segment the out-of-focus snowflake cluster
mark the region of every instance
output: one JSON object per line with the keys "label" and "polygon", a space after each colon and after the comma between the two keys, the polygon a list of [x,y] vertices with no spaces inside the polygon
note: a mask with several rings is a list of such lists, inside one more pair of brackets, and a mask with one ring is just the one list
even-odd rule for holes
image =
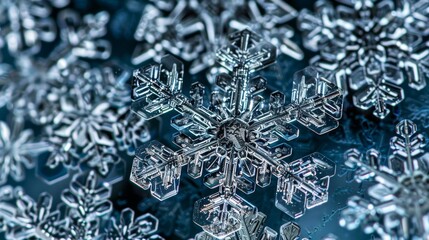
{"label": "out-of-focus snowflake cluster", "polygon": [[174,136],[173,143],[180,148],[176,152],[155,140],[138,151],[134,161],[130,180],[145,189],[150,189],[153,196],[162,201],[178,193],[182,166],[188,165],[188,174],[195,179],[204,176],[204,184],[210,188],[219,188],[219,192],[197,201],[194,208],[194,222],[212,236],[223,238],[241,229],[242,216],[255,213],[258,209],[237,194],[237,189],[247,194],[254,192],[257,185],[261,187],[269,186],[272,174],[278,178],[276,207],[293,217],[300,217],[306,210],[326,202],[329,179],[335,172],[335,165],[318,152],[294,161],[286,162],[285,158],[291,155],[292,149],[286,142],[298,137],[298,128],[290,123],[297,122],[319,134],[323,134],[337,127],[342,108],[342,93],[335,85],[320,77],[314,69],[310,68],[296,73],[293,86],[291,103],[286,104],[284,95],[279,91],[269,94],[269,102],[263,100],[266,81],[262,76],[251,77],[251,74],[274,62],[276,58],[276,48],[248,29],[230,35],[230,45],[222,48],[217,53],[217,60],[228,72],[217,76],[216,81],[219,90],[212,93],[207,104],[204,86],[198,82],[192,83],[189,97],[182,93],[184,68],[180,61],[171,56],[164,57],[159,64],[150,65],[134,71],[132,110],[145,119],[150,119],[174,110],[180,114],[172,118],[171,125],[180,132]]}
{"label": "out-of-focus snowflake cluster", "polygon": [[227,41],[227,37],[230,33],[248,28],[260,35],[279,49],[279,53],[287,55],[299,60],[303,58],[302,50],[291,40],[294,34],[293,29],[287,25],[289,21],[297,16],[297,11],[284,0],[252,0],[248,1],[238,0],[230,0],[226,1],[182,0],[167,1],[163,0],[152,0],[150,4],[146,5],[142,13],[141,19],[134,35],[135,39],[141,42],[134,51],[132,58],[133,64],[139,64],[150,59],[160,60],[166,53],[171,53],[191,63],[190,73],[195,74],[207,69],[209,80],[214,78],[219,72],[225,72],[225,69],[220,69],[216,65],[216,53]]}
{"label": "out-of-focus snowflake cluster", "polygon": [[335,7],[328,1],[316,1],[315,6],[315,13],[305,10],[300,13],[299,20],[299,28],[304,32],[304,45],[311,50],[316,51],[320,54],[312,59],[311,63],[326,74],[332,81],[336,81],[344,90],[348,89],[353,95],[354,106],[366,110],[374,107],[374,115],[383,120],[389,112],[388,106],[395,106],[404,99],[404,90],[400,85],[404,82],[408,82],[408,86],[416,90],[422,90],[426,85],[426,81],[429,76],[429,53],[427,40],[429,35],[429,1],[402,0],[398,1],[383,0],[379,1],[353,0],[338,0],[339,4]]}
{"label": "out-of-focus snowflake cluster", "polygon": [[423,135],[417,133],[417,126],[409,120],[403,120],[396,127],[396,136],[391,139],[390,144],[392,152],[388,157],[386,165],[382,164],[379,152],[372,148],[364,154],[355,149],[349,150],[345,155],[347,165],[356,169],[355,176],[356,181],[361,182],[371,180],[376,182],[368,190],[368,198],[356,196],[349,199],[347,208],[342,212],[340,224],[351,230],[361,226],[367,234],[376,232],[384,239],[426,239],[429,235],[429,207],[428,203],[429,193],[428,182],[429,184],[428,168],[429,154],[424,151],[425,143]]}
{"label": "out-of-focus snowflake cluster", "polygon": [[152,214],[145,214],[136,218],[133,210],[127,208],[117,213],[112,213],[112,204],[109,199],[111,195],[111,185],[98,181],[95,172],[92,171],[87,174],[76,175],[70,184],[69,188],[64,190],[61,196],[61,203],[56,208],[53,202],[53,197],[49,194],[45,192],[41,193],[37,200],[35,200],[28,196],[21,187],[14,188],[8,185],[0,187],[0,231],[4,231],[8,239],[28,239],[32,238],[47,239],[104,239],[108,240],[119,239],[144,239],[163,240],[160,236],[155,234],[158,227],[158,220]]}
{"label": "out-of-focus snowflake cluster", "polygon": [[[108,12],[100,12],[93,15],[89,14],[82,17],[77,13],[69,9],[63,9],[58,14],[59,41],[46,58],[24,55],[15,57],[14,66],[2,65],[0,89],[2,95],[0,105],[6,105],[18,119],[29,119],[36,124],[44,126],[47,137],[46,141],[49,145],[52,153],[47,163],[48,168],[56,168],[61,164],[67,167],[71,167],[84,164],[98,171],[102,175],[107,175],[115,163],[119,161],[118,151],[126,151],[129,155],[134,154],[135,146],[149,139],[148,130],[145,126],[145,122],[129,113],[128,108],[131,101],[130,97],[130,88],[127,84],[128,72],[122,71],[120,67],[112,64],[94,67],[83,59],[107,59],[112,51],[110,42],[102,38],[106,33],[106,25],[109,19]],[[35,11],[42,11],[42,6],[34,6],[21,3]]]}
{"label": "out-of-focus snowflake cluster", "polygon": [[105,26],[110,16],[105,12],[101,12],[95,15],[88,14],[82,19],[77,12],[67,9],[58,12],[58,22],[60,41],[52,50],[47,58],[22,54],[14,58],[13,67],[5,64],[1,66],[1,74],[3,80],[0,83],[0,92],[2,96],[2,102],[0,102],[0,107],[5,105],[19,117],[28,117],[34,122],[38,124],[48,124],[56,114],[56,106],[52,106],[52,102],[55,102],[56,98],[49,93],[53,85],[72,85],[64,79],[64,75],[68,76],[74,74],[72,77],[82,80],[87,78],[81,74],[84,72],[75,72],[75,65],[78,60],[83,58],[94,59],[106,59],[110,56],[111,48],[109,41],[98,38],[105,36],[106,30]]}
{"label": "out-of-focus snowflake cluster", "polygon": [[24,125],[22,121],[13,121],[10,127],[6,122],[0,121],[0,172],[1,170],[0,179],[0,186],[4,184],[8,179],[9,176],[16,181],[22,181],[25,177],[26,168],[33,168],[35,165],[35,158],[42,153],[49,150],[49,146],[46,142],[38,141],[34,141],[33,136],[33,131],[29,129],[23,129]]}

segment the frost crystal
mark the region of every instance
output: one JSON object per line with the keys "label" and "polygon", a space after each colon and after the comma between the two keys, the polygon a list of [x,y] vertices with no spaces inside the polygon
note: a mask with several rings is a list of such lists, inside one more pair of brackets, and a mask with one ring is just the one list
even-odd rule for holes
{"label": "frost crystal", "polygon": [[175,109],[179,114],[171,119],[171,125],[180,132],[173,137],[173,143],[180,148],[175,151],[155,141],[138,150],[133,165],[130,179],[140,187],[151,190],[152,195],[162,201],[178,193],[181,169],[186,164],[190,177],[197,178],[203,176],[204,184],[210,188],[219,188],[219,192],[195,202],[194,221],[212,236],[225,237],[239,230],[241,226],[242,216],[256,212],[256,208],[236,193],[237,188],[247,194],[253,193],[256,186],[264,187],[270,184],[272,174],[278,178],[276,206],[292,217],[300,217],[307,208],[311,208],[326,202],[329,179],[335,172],[335,165],[319,153],[314,153],[295,161],[285,162],[285,158],[291,155],[292,148],[283,141],[295,139],[298,135],[298,128],[290,124],[296,121],[320,135],[337,127],[342,107],[342,93],[336,86],[319,76],[315,70],[310,68],[296,73],[293,87],[291,103],[286,105],[284,95],[279,92],[271,93],[269,103],[263,100],[266,80],[259,76],[251,78],[251,74],[274,62],[276,57],[276,50],[274,46],[261,40],[259,36],[247,30],[230,35],[231,45],[220,49],[217,54],[219,63],[230,72],[217,76],[218,90],[211,93],[209,104],[205,103],[205,90],[202,84],[197,82],[191,85],[189,98],[182,93],[183,81],[183,64],[172,56],[164,56],[160,65],[151,65],[134,71],[132,110],[145,119],[151,119]]}
{"label": "frost crystal", "polygon": [[135,50],[132,57],[132,63],[138,64],[153,58],[157,61],[167,52],[179,56],[183,59],[192,63],[189,70],[192,75],[209,68],[209,77],[220,71],[214,66],[216,62],[216,51],[227,42],[227,35],[232,32],[249,28],[255,31],[267,41],[278,47],[281,53],[299,59],[303,59],[303,54],[300,48],[290,40],[295,32],[286,24],[297,15],[297,11],[282,0],[252,0],[248,1],[236,0],[221,1],[183,0],[168,1],[162,0],[157,0],[146,6],[143,11],[142,16],[134,36],[136,40],[142,42]]}
{"label": "frost crystal", "polygon": [[384,239],[427,239],[429,235],[429,195],[429,184],[428,168],[429,154],[424,151],[425,142],[423,136],[417,133],[417,126],[409,120],[403,120],[396,127],[396,136],[391,139],[390,144],[392,153],[388,158],[388,165],[381,165],[379,152],[371,148],[365,155],[353,148],[346,153],[346,165],[357,169],[355,177],[358,182],[369,180],[377,182],[368,189],[369,200],[358,196],[351,197],[348,202],[348,207],[342,212],[340,224],[352,230],[361,225],[366,233],[376,232]]}
{"label": "frost crystal", "polygon": [[425,40],[429,35],[428,27],[429,19],[429,3],[425,0],[418,1],[412,0],[404,0],[397,4],[391,1],[342,0],[340,5],[334,8],[328,1],[319,1],[315,3],[316,13],[304,9],[299,16],[299,28],[304,32],[304,45],[312,51],[317,51],[321,54],[310,61],[321,70],[325,71],[329,78],[335,81],[344,89],[348,88],[353,95],[353,102],[356,107],[366,110],[375,107],[374,115],[382,119],[390,112],[387,106],[395,106],[404,99],[404,91],[400,86],[404,81],[408,81],[408,85],[413,89],[420,90],[426,86],[426,80],[429,76],[429,51],[428,44]]}
{"label": "frost crystal", "polygon": [[7,180],[7,176],[11,176],[16,181],[20,181],[24,180],[26,168],[31,168],[35,166],[35,157],[42,152],[50,150],[48,144],[43,142],[33,142],[33,132],[29,129],[23,129],[23,122],[19,121],[13,121],[11,128],[4,122],[0,121],[0,185],[4,184]]}

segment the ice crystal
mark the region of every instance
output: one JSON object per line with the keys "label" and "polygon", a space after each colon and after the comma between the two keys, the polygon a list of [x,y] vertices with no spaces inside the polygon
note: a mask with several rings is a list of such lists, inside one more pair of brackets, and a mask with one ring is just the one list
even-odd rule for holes
{"label": "ice crystal", "polygon": [[29,119],[36,124],[45,124],[52,119],[55,113],[49,106],[47,96],[53,80],[50,74],[47,73],[47,62],[43,60],[35,60],[35,58],[24,56],[15,57],[15,68],[5,65],[3,69],[4,73],[0,85],[0,94],[4,94],[0,106],[1,107],[5,105],[13,114],[15,118]]}
{"label": "ice crystal", "polygon": [[[263,213],[257,213],[256,215],[252,215],[244,216],[243,226],[240,230],[235,233],[231,235],[226,237],[225,239],[230,240],[291,240],[308,240],[308,238],[301,238],[300,235],[301,231],[301,227],[297,223],[293,222],[289,222],[284,224],[280,227],[280,234],[268,227],[264,228],[264,224],[266,217]],[[196,235],[195,240],[216,240],[217,238],[213,237],[206,233],[203,232]],[[334,235],[330,234],[321,240],[335,240],[337,239]]]}
{"label": "ice crystal", "polygon": [[111,185],[97,181],[96,173],[92,171],[86,176],[85,175],[77,177],[71,182],[70,187],[63,192],[61,197],[63,201],[69,209],[68,213],[67,226],[68,231],[67,234],[70,239],[90,239],[99,235],[100,222],[102,217],[108,215],[112,210],[112,203],[108,200],[111,194]]}
{"label": "ice crystal", "polygon": [[35,157],[42,152],[49,150],[49,145],[44,142],[35,142],[33,139],[33,131],[29,129],[24,129],[24,124],[20,121],[13,121],[10,127],[4,122],[0,121],[0,185],[4,184],[7,180],[8,176],[12,177],[16,181],[20,181],[24,180],[26,168],[31,168],[35,166]]}
{"label": "ice crystal", "polygon": [[281,53],[299,59],[303,59],[303,54],[300,49],[291,39],[294,34],[293,29],[286,24],[297,15],[297,11],[290,6],[285,1],[259,0],[244,1],[240,0],[219,1],[183,0],[169,1],[157,0],[145,7],[140,21],[135,33],[135,39],[141,43],[135,50],[132,57],[132,63],[139,64],[152,58],[158,61],[166,53],[171,53],[178,56],[187,61],[191,62],[190,73],[194,74],[207,69],[210,77],[221,70],[215,67],[216,59],[215,52],[227,42],[227,35],[232,32],[249,28],[262,36],[266,40],[277,46]]}
{"label": "ice crystal", "polygon": [[63,67],[79,58],[100,59],[106,59],[110,57],[111,51],[111,45],[109,41],[101,38],[107,33],[106,26],[109,20],[109,13],[102,11],[95,14],[89,14],[82,17],[76,12],[69,9],[65,9],[58,14],[58,26],[60,30],[60,34],[61,42],[53,51],[49,57],[57,61],[60,68]]}
{"label": "ice crystal", "polygon": [[191,85],[189,98],[182,93],[183,81],[183,64],[172,56],[165,56],[159,65],[151,65],[134,71],[132,110],[145,119],[152,119],[175,109],[179,114],[171,119],[171,125],[180,132],[173,137],[173,143],[180,148],[175,151],[155,141],[137,151],[130,178],[132,182],[145,189],[150,189],[153,196],[161,200],[174,196],[178,193],[182,165],[187,165],[188,175],[196,179],[204,175],[204,184],[210,188],[219,188],[219,192],[197,201],[194,208],[194,221],[207,232],[216,237],[225,237],[239,230],[241,226],[242,216],[255,212],[256,208],[236,193],[237,188],[247,194],[252,193],[257,185],[262,187],[269,186],[272,174],[278,178],[276,206],[292,217],[300,217],[307,208],[311,208],[326,202],[329,179],[335,172],[335,165],[319,153],[314,153],[297,160],[286,162],[285,158],[291,155],[292,148],[284,142],[298,137],[298,128],[290,123],[298,122],[317,133],[322,134],[336,128],[338,124],[337,119],[341,117],[342,93],[335,85],[320,77],[314,69],[306,69],[297,73],[294,80],[291,103],[286,105],[284,95],[278,91],[271,93],[269,102],[264,101],[263,96],[266,80],[259,76],[251,77],[251,74],[274,62],[276,57],[276,48],[248,30],[243,30],[230,36],[231,45],[220,49],[217,54],[219,63],[230,72],[218,75],[217,80],[218,91],[212,91],[209,104],[205,103],[205,89],[201,83],[196,82]]}
{"label": "ice crystal", "polygon": [[81,166],[86,165],[105,176],[109,173],[113,166],[121,160],[117,152],[125,150],[130,154],[134,154],[135,145],[149,139],[148,132],[144,121],[131,115],[128,110],[130,102],[130,90],[123,81],[129,77],[129,73],[121,70],[116,66],[107,66],[96,68],[92,68],[81,62],[76,62],[68,67],[62,78],[56,83],[52,85],[49,92],[51,111],[55,112],[55,116],[50,125],[46,127],[49,141],[55,148],[47,163],[50,168],[55,168],[61,164],[67,167]]}
{"label": "ice crystal", "polygon": [[[107,12],[101,12],[95,15],[85,15],[82,20],[78,13],[68,9],[60,11],[58,18],[61,39],[58,44],[50,54],[48,58],[41,58],[37,56],[30,56],[22,54],[18,55],[14,58],[14,67],[4,64],[0,68],[0,107],[7,105],[8,109],[13,112],[16,117],[21,117],[28,118],[37,124],[48,124],[56,114],[55,106],[52,106],[52,99],[49,93],[54,84],[59,84],[64,74],[69,74],[74,69],[73,65],[80,59],[86,58],[93,59],[105,59],[110,56],[111,48],[110,43],[106,40],[100,38],[106,34],[106,25],[109,18]],[[41,0],[31,1],[33,11],[42,11],[44,5],[37,6],[37,2],[45,2]],[[26,6],[30,5],[24,1],[17,1],[21,5]],[[56,4],[61,4],[62,0]],[[37,31],[36,28],[31,31]]]}
{"label": "ice crystal", "polygon": [[[238,231],[227,236],[223,239],[232,240],[277,240],[277,232],[267,227],[264,228],[264,224],[267,216],[260,212],[259,212],[255,214],[250,214],[243,217],[242,226]],[[219,239],[212,236],[205,232],[201,232],[195,236],[195,240],[214,240]],[[284,240],[283,236],[281,239]]]}
{"label": "ice crystal", "polygon": [[76,175],[72,181],[69,188],[64,191],[61,197],[62,202],[56,210],[52,203],[54,198],[44,191],[35,202],[30,196],[26,195],[20,187],[14,189],[9,186],[0,187],[0,230],[5,231],[6,239],[15,239],[19,240],[35,238],[42,239],[104,239],[108,240],[127,239],[145,239],[162,240],[163,238],[155,234],[158,227],[158,220],[152,214],[146,214],[134,219],[134,211],[127,209],[121,210],[119,223],[114,215],[110,216],[112,209],[112,204],[109,199],[111,195],[111,186],[105,183],[101,183],[97,178],[95,172],[92,171],[86,174]]}
{"label": "ice crystal", "polygon": [[52,4],[47,0],[5,0],[0,2],[0,48],[5,45],[11,54],[27,54],[31,55],[39,52],[41,47],[41,42],[51,42],[55,40],[57,29],[54,21],[51,17],[52,9]]}
{"label": "ice crystal", "polygon": [[344,89],[348,88],[353,95],[354,106],[364,110],[375,108],[374,115],[382,119],[390,112],[387,106],[394,106],[400,103],[404,98],[404,91],[400,86],[404,81],[408,81],[408,86],[419,91],[426,86],[426,80],[429,76],[429,49],[426,40],[429,35],[428,27],[429,17],[429,4],[426,0],[419,1],[409,0],[397,1],[401,4],[386,0],[376,1],[357,0],[353,1],[343,1],[335,8],[329,1],[318,1],[315,5],[315,14],[307,10],[302,11],[298,19],[300,28],[304,34],[304,44],[308,49],[321,53],[311,60],[312,64],[325,71],[329,78],[336,82]]}
{"label": "ice crystal", "polygon": [[390,144],[392,152],[388,157],[388,165],[382,165],[379,152],[371,148],[365,155],[353,148],[346,153],[346,165],[357,169],[355,177],[358,182],[369,180],[375,181],[375,184],[368,188],[369,199],[356,196],[349,199],[347,208],[342,212],[340,224],[351,230],[361,226],[367,234],[376,232],[384,239],[427,239],[429,235],[428,221],[429,217],[429,190],[428,186],[429,180],[427,165],[429,160],[429,154],[424,151],[425,142],[422,134],[418,134],[416,125],[409,120],[403,120],[396,127],[396,136],[391,139]]}
{"label": "ice crystal", "polygon": [[112,217],[112,226],[109,230],[106,239],[110,240],[114,240],[118,239],[127,240],[139,239],[162,240],[163,238],[158,235],[153,234],[157,231],[158,225],[158,219],[152,215],[147,213],[135,219],[134,218],[134,211],[128,208],[122,211],[120,217],[119,223],[117,223],[116,219]]}

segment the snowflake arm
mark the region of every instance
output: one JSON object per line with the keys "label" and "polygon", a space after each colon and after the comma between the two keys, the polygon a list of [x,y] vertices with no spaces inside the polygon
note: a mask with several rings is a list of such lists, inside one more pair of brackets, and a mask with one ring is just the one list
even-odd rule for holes
{"label": "snowflake arm", "polygon": [[0,176],[0,185],[6,182],[8,176],[10,176],[16,181],[22,181],[25,176],[25,168],[31,168],[35,166],[34,157],[42,153],[50,150],[51,148],[49,144],[45,142],[36,142],[32,141],[33,133],[30,129],[23,129],[24,125],[23,121],[15,120],[12,124],[12,128],[11,130],[5,122],[0,121],[0,170],[2,173]]}
{"label": "snowflake arm", "polygon": [[148,213],[138,217],[139,218],[134,218],[134,211],[128,208],[121,211],[120,218],[118,223],[114,217],[111,218],[112,225],[108,228],[108,232],[105,240],[126,239],[130,240],[135,239],[139,239],[146,240],[144,239],[157,240],[163,240],[163,238],[157,235],[154,235],[158,228],[158,219],[152,215]]}

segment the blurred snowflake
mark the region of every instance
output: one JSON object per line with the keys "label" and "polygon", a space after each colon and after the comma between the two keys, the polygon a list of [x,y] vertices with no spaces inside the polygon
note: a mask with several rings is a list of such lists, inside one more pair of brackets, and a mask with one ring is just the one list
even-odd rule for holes
{"label": "blurred snowflake", "polygon": [[342,213],[340,224],[350,229],[354,229],[361,225],[366,233],[377,233],[384,239],[426,239],[429,235],[428,221],[429,217],[429,204],[427,200],[429,196],[429,178],[428,173],[429,154],[424,151],[425,141],[423,135],[417,133],[417,126],[409,120],[403,120],[396,127],[396,136],[391,138],[390,145],[393,152],[388,158],[387,166],[381,164],[380,153],[371,148],[365,155],[353,148],[346,153],[346,165],[356,169],[355,178],[358,182],[369,180],[377,183],[368,189],[369,199],[356,196],[349,199],[348,206]]}
{"label": "blurred snowflake", "polygon": [[282,0],[252,0],[248,1],[236,0],[221,1],[183,0],[168,1],[162,0],[155,0],[144,8],[140,21],[134,35],[135,39],[140,42],[133,54],[132,59],[133,64],[139,64],[150,59],[158,60],[167,53],[171,53],[187,61],[191,62],[190,73],[195,74],[207,69],[209,80],[214,78],[217,73],[226,71],[216,66],[216,51],[226,44],[228,34],[235,31],[250,28],[279,49],[281,53],[300,60],[304,57],[301,49],[291,39],[294,34],[293,29],[287,25],[289,21],[297,16],[297,11]]}
{"label": "blurred snowflake", "polygon": [[264,187],[270,184],[272,174],[278,178],[276,206],[292,217],[300,217],[306,210],[326,202],[329,179],[335,172],[335,165],[319,153],[314,153],[303,158],[286,163],[283,159],[291,155],[292,148],[284,142],[298,137],[298,128],[290,124],[296,121],[320,135],[336,128],[342,111],[342,93],[335,85],[320,77],[314,69],[307,69],[295,74],[292,103],[286,105],[284,95],[279,92],[272,92],[269,103],[263,100],[266,80],[259,76],[251,78],[251,74],[274,62],[276,57],[276,48],[248,30],[243,30],[230,36],[231,45],[218,50],[218,62],[230,72],[218,75],[217,81],[218,90],[211,93],[209,105],[204,103],[205,93],[203,85],[197,82],[192,84],[189,97],[182,94],[183,76],[183,64],[172,56],[162,58],[161,64],[144,67],[134,72],[132,110],[144,119],[151,119],[175,109],[179,114],[171,119],[171,125],[180,132],[174,136],[173,142],[181,149],[174,151],[158,142],[154,141],[138,150],[134,161],[130,180],[146,190],[150,188],[153,196],[161,200],[174,196],[178,191],[182,166],[188,165],[188,174],[194,178],[200,178],[205,171],[204,184],[210,188],[219,188],[219,192],[196,202],[194,209],[194,221],[212,236],[225,237],[239,230],[242,222],[241,216],[255,212],[256,208],[236,193],[237,188],[247,194],[253,193],[257,185]]}
{"label": "blurred snowflake", "polygon": [[20,187],[13,188],[9,186],[0,187],[0,231],[5,231],[6,239],[13,239],[20,240],[36,238],[41,239],[104,239],[108,240],[119,239],[147,239],[160,240],[164,239],[155,234],[158,226],[158,220],[150,214],[146,214],[134,219],[134,212],[130,209],[124,209],[120,214],[120,220],[118,225],[115,215],[109,216],[112,211],[112,204],[109,199],[111,195],[111,188],[110,184],[99,182],[94,171],[88,173],[76,175],[72,181],[69,188],[63,191],[61,198],[62,202],[56,210],[52,205],[53,200],[52,196],[45,192],[40,195],[37,202],[33,200],[30,196],[26,195]]}
{"label": "blurred snowflake", "polygon": [[61,69],[80,58],[97,59],[108,59],[111,54],[111,43],[107,40],[101,38],[107,34],[107,24],[110,17],[108,13],[104,11],[99,12],[95,14],[88,14],[82,17],[76,12],[70,9],[64,9],[58,15],[58,26],[60,30],[60,38],[61,40],[57,47],[51,52],[49,58],[54,60],[57,65]]}
{"label": "blurred snowflake", "polygon": [[57,32],[57,29],[54,20],[52,17],[52,4],[47,0],[3,0],[0,4],[0,48],[6,46],[11,54],[16,55],[24,54],[31,55],[38,53],[41,48],[41,42],[51,42],[55,40]]}
{"label": "blurred snowflake", "polygon": [[[2,64],[0,67],[0,107],[7,106],[9,110],[13,112],[16,117],[28,119],[37,124],[46,124],[50,122],[57,113],[58,107],[51,105],[54,100],[49,92],[53,85],[58,84],[64,79],[64,75],[71,75],[70,71],[77,69],[72,65],[81,64],[77,61],[82,58],[95,59],[107,59],[110,55],[111,49],[110,42],[101,38],[106,34],[106,26],[109,16],[106,12],[101,12],[95,15],[85,15],[82,20],[77,12],[67,9],[61,11],[58,15],[58,19],[61,39],[58,44],[50,54],[48,58],[20,54],[14,57],[11,64]],[[45,7],[46,1],[38,0],[33,1],[11,1],[17,3],[30,9],[34,12],[42,11]],[[53,1],[60,5],[64,0]],[[40,33],[37,28],[31,30]],[[57,34],[53,34],[54,40]],[[75,73],[74,78],[78,75]],[[4,2],[11,2],[8,0]]]}
{"label": "blurred snowflake", "polygon": [[92,68],[82,62],[77,62],[67,68],[67,72],[57,85],[51,86],[49,96],[56,105],[51,107],[51,111],[57,107],[56,115],[50,125],[46,126],[49,141],[55,148],[46,164],[51,168],[56,168],[61,164],[67,167],[88,166],[92,169],[96,169],[99,174],[106,176],[121,159],[118,152],[125,149],[128,154],[134,154],[135,145],[148,140],[149,136],[148,130],[145,126],[145,121],[132,116],[128,109],[131,101],[129,97],[131,89],[125,85],[125,79],[129,79],[129,73],[115,66],[109,66]]}
{"label": "blurred snowflake", "polygon": [[338,0],[339,4],[335,9],[329,1],[316,1],[314,13],[303,9],[298,19],[300,29],[304,34],[304,45],[309,49],[321,53],[311,60],[312,64],[325,72],[328,77],[337,82],[344,90],[348,89],[352,92],[354,105],[359,108],[366,110],[375,107],[374,115],[383,120],[389,112],[388,105],[395,106],[404,99],[404,91],[400,86],[406,79],[410,87],[421,91],[426,85],[426,80],[429,76],[429,43],[424,41],[429,35],[429,3],[425,0],[418,1],[414,0],[391,1],[383,0],[379,1],[359,0]]}
{"label": "blurred snowflake", "polygon": [[23,129],[24,125],[23,121],[17,121],[13,120],[10,127],[4,122],[0,121],[0,185],[4,184],[7,180],[8,176],[12,177],[16,181],[22,181],[25,177],[25,172],[26,168],[31,168],[35,166],[35,157],[41,153],[49,150],[49,145],[44,142],[33,142],[33,131],[29,129]]}

